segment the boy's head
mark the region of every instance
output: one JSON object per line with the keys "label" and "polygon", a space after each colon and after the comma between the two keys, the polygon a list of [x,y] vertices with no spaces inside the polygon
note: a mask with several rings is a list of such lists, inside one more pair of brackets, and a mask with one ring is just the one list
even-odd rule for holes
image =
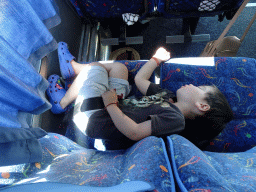
{"label": "boy's head", "polygon": [[212,91],[207,92],[206,95],[207,95],[205,99],[210,106],[211,107],[209,111],[205,111],[207,112],[201,117],[204,117],[208,119],[213,119],[211,120],[217,123],[225,124],[229,122],[233,119],[233,113],[229,104],[226,98],[216,86],[212,85],[212,87],[211,85]]}
{"label": "boy's head", "polygon": [[185,85],[178,89],[176,95],[177,93],[177,104],[180,109],[183,113],[186,118],[194,118],[194,117],[202,115],[211,108],[206,99],[208,91],[209,92],[213,92],[213,88],[210,86],[195,86],[191,84],[187,85]]}
{"label": "boy's head", "polygon": [[192,119],[199,116],[218,116],[225,117],[226,121],[230,121],[233,117],[233,114],[228,102],[224,95],[221,92],[216,86],[212,85],[195,86],[191,84],[190,85],[186,85],[177,90],[177,102],[180,103],[181,109],[184,113],[186,118],[192,118]]}
{"label": "boy's head", "polygon": [[182,102],[189,106],[190,113],[187,115],[185,129],[182,134],[184,136],[190,140],[194,143],[200,145],[199,143],[205,140],[209,140],[215,137],[224,129],[226,124],[233,119],[233,113],[227,100],[225,97],[217,87],[213,85],[209,86],[198,86],[198,87],[191,85],[187,85],[180,88],[177,92],[177,102]]}

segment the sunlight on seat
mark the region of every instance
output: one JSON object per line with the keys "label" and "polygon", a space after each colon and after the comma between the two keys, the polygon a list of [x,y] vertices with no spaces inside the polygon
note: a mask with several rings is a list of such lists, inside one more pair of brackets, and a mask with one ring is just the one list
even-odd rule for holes
{"label": "sunlight on seat", "polygon": [[95,142],[94,147],[98,150],[102,151],[106,151],[106,148],[103,143],[101,139],[95,139]]}
{"label": "sunlight on seat", "polygon": [[47,167],[47,168],[37,173],[37,174],[41,174],[46,173],[50,171],[51,165],[50,165],[48,166]]}
{"label": "sunlight on seat", "polygon": [[53,159],[56,160],[60,158],[64,158],[63,157],[69,156],[69,154],[62,154]]}
{"label": "sunlight on seat", "polygon": [[[83,112],[79,112],[76,114],[74,114],[74,116],[73,120],[76,125],[78,129],[86,135],[86,131],[89,119],[87,115]],[[99,150],[103,151],[107,150],[106,149],[101,139],[95,139],[95,142],[94,147]],[[77,100],[77,102],[82,99],[82,97],[78,97]],[[91,110],[92,114],[94,110]]]}
{"label": "sunlight on seat", "polygon": [[[87,115],[83,112],[78,112],[80,113],[75,114],[73,120],[79,130],[85,134],[86,132],[87,126],[89,119]],[[101,139],[95,139],[95,142],[94,147],[99,150],[103,151],[107,150],[106,149]],[[77,100],[79,101],[79,97]],[[90,110],[93,111],[95,110]]]}
{"label": "sunlight on seat", "polygon": [[18,174],[16,173],[23,174],[24,166],[25,168],[26,164],[19,164],[17,165],[4,166],[0,167],[0,174],[1,172],[0,177],[1,175],[0,182],[2,184],[9,185],[13,184],[16,180],[15,178],[13,179],[10,178],[11,174],[13,173]]}
{"label": "sunlight on seat", "polygon": [[256,5],[256,3],[249,3],[245,6],[248,7],[255,7]]}
{"label": "sunlight on seat", "polygon": [[11,179],[7,178],[7,180],[5,177],[4,179],[0,179],[0,182],[1,184],[10,185],[14,183],[16,179]]}
{"label": "sunlight on seat", "polygon": [[[38,180],[36,180],[40,177],[36,177],[34,178],[22,179],[22,180],[14,184],[16,185],[25,183],[29,183],[38,182]],[[48,181],[46,179],[43,180]]]}
{"label": "sunlight on seat", "polygon": [[88,66],[86,67],[80,72],[75,81],[76,82],[75,85],[74,84],[73,82],[73,86],[75,86],[77,86],[74,88],[78,89],[75,91],[79,91],[82,87],[85,81],[86,79],[87,81],[88,73],[88,72],[91,68],[91,66]]}
{"label": "sunlight on seat", "polygon": [[113,63],[117,61],[113,60],[108,60],[106,61],[99,61],[99,63],[104,64]]}
{"label": "sunlight on seat", "polygon": [[[89,120],[88,116],[84,113],[83,112],[79,112],[75,114],[74,115],[73,120],[76,125],[81,132],[86,133],[87,125]],[[79,99],[79,98],[80,97],[76,98]]]}
{"label": "sunlight on seat", "polygon": [[[0,172],[8,172],[6,171],[10,170],[10,167],[11,169],[13,165],[9,165],[11,166],[6,166],[0,167]],[[23,165],[25,164],[20,164]]]}
{"label": "sunlight on seat", "polygon": [[35,183],[45,182],[49,181],[45,178],[41,178],[43,179],[40,179],[34,182]]}
{"label": "sunlight on seat", "polygon": [[186,65],[190,65],[207,66],[215,66],[214,57],[187,57],[185,58],[175,58],[171,59],[165,63],[181,64]]}
{"label": "sunlight on seat", "polygon": [[155,78],[155,82],[156,84],[160,84],[160,77],[159,79],[156,75]]}

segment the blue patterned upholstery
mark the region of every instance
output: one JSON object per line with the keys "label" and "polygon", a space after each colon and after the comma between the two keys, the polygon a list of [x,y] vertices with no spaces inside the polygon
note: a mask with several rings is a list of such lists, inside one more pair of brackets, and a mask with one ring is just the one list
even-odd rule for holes
{"label": "blue patterned upholstery", "polygon": [[256,157],[256,147],[250,150],[245,152],[235,153],[221,153],[202,151],[186,139],[181,136],[177,135],[172,135],[167,138],[167,143],[175,179],[178,185],[178,187],[182,192],[193,191],[203,191],[207,192],[214,191],[256,191],[256,184],[255,180],[256,176],[256,167],[255,163]]}
{"label": "blue patterned upholstery", "polygon": [[59,134],[49,133],[48,135],[40,139],[39,138],[43,151],[43,158],[42,162],[27,164],[23,164],[6,167],[1,167],[0,172],[1,178],[0,183],[0,187],[14,185],[44,182],[50,182],[70,184],[95,187],[109,187],[124,183],[131,181],[144,181],[150,183],[155,186],[155,191],[163,192],[166,191],[170,192],[175,191],[173,177],[169,159],[168,158],[165,145],[162,139],[155,137],[148,137],[138,142],[130,148],[126,150],[106,151],[99,151],[90,149],[86,149],[80,146],[69,139]]}
{"label": "blue patterned upholstery", "polygon": [[[228,0],[221,0],[223,1],[216,0],[216,6],[214,6],[214,10],[210,11],[198,11],[201,6],[204,0],[169,0],[169,10],[166,9],[166,4],[167,0],[145,0],[148,7],[148,12],[150,13],[154,11],[155,3],[158,12],[162,13],[162,16],[167,18],[176,17],[180,18],[181,17],[198,17],[213,16],[218,15],[228,10],[235,10],[239,8],[243,1],[244,0],[236,0],[231,2]],[[142,14],[144,10],[144,0],[124,0],[120,1],[112,0],[99,0],[95,1],[89,0],[69,0],[75,8],[78,13],[80,17],[85,17],[86,14],[90,14],[93,18],[111,18],[120,17],[124,13],[129,13]],[[208,1],[211,2],[211,0]]]}
{"label": "blue patterned upholstery", "polygon": [[256,90],[256,60],[251,58],[234,57],[234,58],[229,57],[225,58],[214,58],[214,62],[215,66],[209,66],[183,65],[176,63],[166,63],[161,66],[161,83],[162,87],[175,92],[183,85],[187,84],[202,85],[208,85],[215,84],[226,97],[234,113],[234,120],[227,124],[226,129],[219,135],[215,139],[210,142],[206,150],[218,152],[240,152],[245,151],[255,146],[256,146],[256,128],[255,130],[256,122],[255,118],[256,116],[256,106],[255,102]]}
{"label": "blue patterned upholstery", "polygon": [[[80,16],[85,18],[86,14],[90,14],[91,17],[96,18],[121,18],[123,13],[130,13],[139,14],[139,15],[143,14],[145,10],[144,5],[144,1],[142,0],[124,0],[120,1],[112,0],[99,0],[95,1],[89,0],[70,0],[70,1],[75,8],[79,15]],[[154,0],[148,0],[147,3],[149,12],[153,11],[154,7]]]}
{"label": "blue patterned upholstery", "polygon": [[129,182],[123,183],[115,186],[109,187],[97,187],[83,186],[70,184],[58,183],[54,182],[40,183],[34,183],[30,184],[18,185],[13,186],[4,188],[5,189],[1,191],[8,192],[15,192],[13,191],[25,192],[29,191],[30,192],[66,192],[70,191],[81,192],[89,191],[94,192],[121,192],[119,191],[125,192],[129,192],[148,191],[152,191],[155,187],[151,184],[147,182],[143,181],[131,181]]}
{"label": "blue patterned upholstery", "polygon": [[169,9],[167,11],[166,3],[168,0],[158,0],[157,6],[157,10],[164,15],[162,16],[166,18],[178,17],[176,18],[195,17],[206,17],[218,15],[228,10],[235,10],[239,8],[243,1],[244,0],[233,0],[232,2],[228,0],[218,0],[214,1],[217,3],[213,3],[213,10],[209,11],[205,10],[206,11],[199,11],[202,6],[203,1],[204,2],[213,2],[210,0],[169,0]]}

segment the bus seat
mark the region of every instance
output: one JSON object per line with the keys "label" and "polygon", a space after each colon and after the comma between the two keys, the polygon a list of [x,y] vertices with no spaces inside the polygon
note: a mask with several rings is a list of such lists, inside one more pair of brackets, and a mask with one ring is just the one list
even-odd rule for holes
{"label": "bus seat", "polygon": [[168,152],[172,167],[174,176],[177,186],[177,191],[225,191],[256,191],[256,185],[255,178],[256,176],[256,168],[255,163],[256,147],[255,147],[248,151],[236,153],[225,153],[202,151],[182,136],[176,135],[170,135],[167,139]]}
{"label": "bus seat", "polygon": [[103,20],[107,18],[122,18],[122,14],[127,13],[132,13],[142,15],[153,11],[155,2],[155,0],[125,0],[121,1],[111,0],[100,0],[96,1],[86,0],[70,0],[70,1],[75,8],[79,15],[80,16],[84,18],[85,17],[89,15],[89,17],[96,19],[103,19]]}
{"label": "bus seat", "polygon": [[[137,14],[139,15],[138,21],[148,16],[148,14],[154,11],[155,0],[124,0],[120,1],[112,0],[99,0],[95,1],[85,0],[69,0],[77,12],[80,17],[88,24],[89,23],[101,22],[102,23],[111,22],[115,23],[115,19],[122,19],[122,14],[128,13]],[[143,36],[129,37],[126,36],[126,23],[122,21],[121,26],[116,27],[120,30],[120,36],[116,38],[112,38],[110,37],[101,39],[101,42],[104,46],[109,45],[119,45],[119,43],[125,43],[126,45],[131,44],[143,44]]]}
{"label": "bus seat", "polygon": [[162,0],[158,0],[157,5],[157,11],[161,13],[163,18],[182,18],[183,22],[182,34],[174,36],[166,36],[166,43],[178,43],[191,42],[210,41],[210,35],[208,34],[194,35],[197,25],[199,21],[200,17],[213,17],[217,15],[219,16],[219,21],[222,21],[225,17],[230,20],[236,12],[241,5],[244,0],[233,0],[235,1],[225,0],[222,1],[218,0]]}
{"label": "bus seat", "polygon": [[[56,184],[68,184],[66,187],[71,187],[76,184],[72,191],[104,191],[118,191],[126,191],[119,188],[124,186],[127,191],[157,191],[162,192],[166,191],[175,192],[175,187],[172,172],[165,145],[163,139],[152,136],[144,139],[138,142],[131,147],[125,150],[106,151],[102,151],[84,148],[64,136],[54,133],[49,133],[44,137],[39,139],[43,150],[43,159],[41,162],[1,167],[0,174],[2,177],[0,183],[0,191],[5,191],[4,187],[10,187],[8,191],[21,191],[23,185],[25,191],[31,191],[38,186],[31,184],[40,183],[41,188],[50,189],[54,186],[52,182]],[[137,184],[145,183],[148,190],[143,190],[144,186],[133,186]],[[55,185],[65,192],[65,186]],[[27,184],[30,184],[31,190],[25,190]],[[121,183],[123,185],[118,187]]]}
{"label": "bus seat", "polygon": [[115,186],[109,187],[96,187],[84,186],[69,184],[59,183],[53,182],[25,184],[18,185],[6,188],[1,191],[8,192],[18,191],[43,192],[72,192],[70,191],[83,192],[87,191],[96,192],[120,192],[118,191],[127,192],[148,191],[153,190],[154,186],[150,183],[142,181],[132,181],[124,183]]}
{"label": "bus seat", "polygon": [[[192,58],[182,58],[172,59],[162,65],[160,71],[160,81],[162,88],[169,89],[175,93],[182,85],[188,84],[192,84],[196,86],[203,85],[210,85],[214,84],[226,96],[234,115],[234,119],[227,124],[225,129],[215,138],[209,141],[206,145],[204,149],[208,151],[217,152],[243,152],[250,149],[256,145],[256,110],[255,106],[256,84],[256,60],[252,58],[238,57],[209,57],[205,58],[194,57]],[[193,135],[191,139],[201,136],[199,135]]]}
{"label": "bus seat", "polygon": [[[74,103],[70,105],[69,105],[62,122],[60,127],[67,130],[65,136],[70,139],[82,146],[89,149],[94,149],[95,147],[95,139],[89,137],[82,133],[76,125],[73,120],[74,114],[78,113],[77,108],[73,107]],[[127,67],[128,71],[128,80],[131,87],[131,91],[129,95],[129,96],[133,96],[140,97],[143,96],[137,88],[134,81],[135,76],[139,70],[147,61],[143,60],[145,61],[121,60],[123,61],[116,61],[123,64]],[[107,150],[112,149],[121,149],[126,148],[132,144],[130,143],[115,143],[114,141],[110,142],[105,141],[103,145]],[[154,83],[155,83],[155,73],[154,71],[149,80]],[[98,140],[96,141],[100,142],[102,141]],[[73,82],[69,82],[67,83],[71,83]],[[69,87],[69,85],[66,86]],[[88,63],[90,62],[85,62]]]}

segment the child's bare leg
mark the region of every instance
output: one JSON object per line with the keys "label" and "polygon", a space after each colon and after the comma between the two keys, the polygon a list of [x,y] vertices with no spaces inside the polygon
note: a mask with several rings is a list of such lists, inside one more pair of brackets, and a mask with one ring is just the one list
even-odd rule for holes
{"label": "child's bare leg", "polygon": [[115,62],[117,63],[111,63],[103,64],[96,62],[95,62],[88,64],[80,64],[74,61],[71,61],[72,66],[77,76],[72,84],[68,90],[65,95],[60,102],[61,107],[64,109],[78,97],[79,90],[80,90],[82,86],[84,81],[86,80],[87,76],[86,74],[83,74],[83,69],[86,67],[96,66],[100,66],[104,67],[107,71],[109,75],[109,77],[118,78],[128,80],[128,71],[125,65]]}
{"label": "child's bare leg", "polygon": [[128,80],[128,70],[126,66],[121,63],[117,62],[111,63],[105,63],[95,62],[88,64],[82,64],[75,62],[77,61],[72,60],[71,63],[71,64],[76,75],[78,75],[86,66],[91,65],[98,65],[102,66],[108,71],[109,77],[118,78]]}
{"label": "child's bare leg", "polygon": [[108,71],[109,77],[122,79],[127,80],[128,80],[128,71],[127,67],[123,64],[118,62],[113,62],[115,63],[101,63],[106,69]]}
{"label": "child's bare leg", "polygon": [[75,75],[77,75],[87,66],[91,64],[81,64],[76,62],[76,61],[73,60],[70,62],[75,73]]}

